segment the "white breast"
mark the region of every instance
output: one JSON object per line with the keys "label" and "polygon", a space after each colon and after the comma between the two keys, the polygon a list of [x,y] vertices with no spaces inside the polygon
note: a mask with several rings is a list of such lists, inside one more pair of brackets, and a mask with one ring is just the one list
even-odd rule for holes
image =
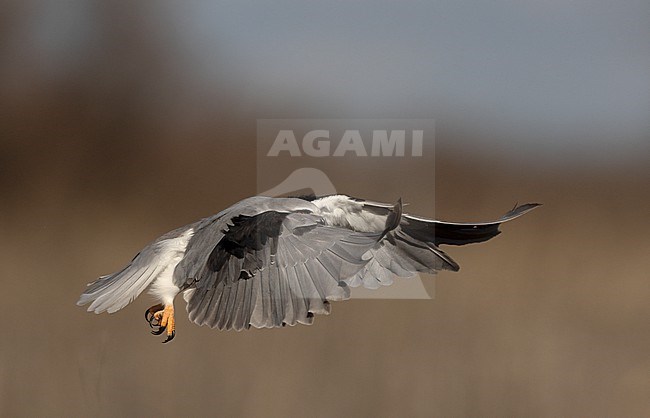
{"label": "white breast", "polygon": [[333,195],[314,200],[312,203],[317,206],[319,210],[318,214],[324,218],[326,223],[330,225],[347,228],[362,232],[379,232],[384,229],[386,221],[386,216],[379,215],[363,209],[364,207],[363,202],[356,201],[345,195]]}
{"label": "white breast", "polygon": [[174,298],[180,290],[174,283],[173,278],[174,271],[177,265],[182,260],[189,242],[195,230],[190,229],[178,237],[161,242],[158,249],[159,253],[158,263],[165,266],[164,269],[151,284],[148,293],[152,295],[166,305],[172,304]]}

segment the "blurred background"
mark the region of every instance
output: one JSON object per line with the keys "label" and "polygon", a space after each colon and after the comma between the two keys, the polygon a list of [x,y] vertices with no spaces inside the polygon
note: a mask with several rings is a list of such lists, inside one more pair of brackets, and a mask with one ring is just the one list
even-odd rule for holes
{"label": "blurred background", "polygon": [[[650,5],[647,1],[337,2],[92,2],[3,1],[0,22],[0,271],[3,319],[0,341],[0,416],[650,416],[650,220]],[[503,234],[486,244],[446,249],[463,270],[437,275],[434,300],[354,300],[334,304],[330,317],[318,317],[312,327],[221,333],[189,324],[179,299],[178,334],[172,345],[150,335],[142,313],[152,302],[145,295],[115,315],[93,315],[74,305],[87,282],[119,268],[147,243],[167,231],[216,212],[256,191],[255,155],[256,121],[263,118],[431,118],[436,120],[436,181],[411,179],[398,190],[352,178],[341,192],[373,199],[389,194],[412,202],[411,212],[432,216],[448,220],[480,220],[497,218],[516,202],[542,201],[543,207],[503,227]]]}

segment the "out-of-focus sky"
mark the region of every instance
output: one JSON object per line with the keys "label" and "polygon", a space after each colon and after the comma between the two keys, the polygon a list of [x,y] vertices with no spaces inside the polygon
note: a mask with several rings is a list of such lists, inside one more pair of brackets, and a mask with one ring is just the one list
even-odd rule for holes
{"label": "out-of-focus sky", "polygon": [[[423,117],[436,119],[439,129],[463,138],[461,146],[490,154],[511,153],[516,157],[538,161],[597,162],[638,158],[650,149],[650,4],[646,1],[499,1],[483,2],[309,2],[287,1],[259,2],[159,2],[155,7],[129,4],[102,6],[100,2],[36,2],[22,7],[25,19],[5,26],[4,36],[14,40],[2,54],[5,61],[2,82],[12,89],[11,66],[20,80],[27,59],[30,71],[40,73],[46,78],[68,77],[84,69],[84,62],[105,53],[106,36],[137,16],[136,30],[156,44],[168,73],[153,83],[144,104],[158,110],[162,101],[175,101],[168,110],[179,118],[192,118],[198,96],[216,101],[225,90],[236,95],[239,101],[263,110],[267,117]],[[106,9],[113,9],[114,17],[106,19]]]}

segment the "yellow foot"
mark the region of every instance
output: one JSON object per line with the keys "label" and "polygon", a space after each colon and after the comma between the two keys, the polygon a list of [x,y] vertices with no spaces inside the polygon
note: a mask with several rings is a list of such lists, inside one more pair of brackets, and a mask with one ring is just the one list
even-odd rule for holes
{"label": "yellow foot", "polygon": [[145,316],[150,325],[153,330],[151,332],[155,335],[161,335],[166,329],[167,333],[167,338],[162,342],[165,343],[171,341],[175,336],[175,327],[174,310],[173,305],[164,305],[160,304],[151,307],[145,312]]}

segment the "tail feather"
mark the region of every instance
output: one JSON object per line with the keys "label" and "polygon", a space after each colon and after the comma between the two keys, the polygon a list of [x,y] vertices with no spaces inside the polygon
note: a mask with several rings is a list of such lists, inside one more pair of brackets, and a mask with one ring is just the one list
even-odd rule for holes
{"label": "tail feather", "polygon": [[90,304],[88,311],[98,313],[104,312],[113,313],[123,308],[131,302],[157,278],[163,278],[172,284],[172,275],[175,267],[184,254],[188,241],[194,232],[192,228],[182,227],[164,235],[143,249],[126,267],[115,273],[101,277],[89,285],[76,304],[80,306]]}
{"label": "tail feather", "polygon": [[80,306],[90,303],[88,310],[90,312],[101,313],[106,311],[110,313],[116,312],[126,306],[138,296],[151,282],[158,274],[158,269],[137,263],[134,261],[121,270],[113,274],[101,277],[94,282],[90,284],[77,303]]}

